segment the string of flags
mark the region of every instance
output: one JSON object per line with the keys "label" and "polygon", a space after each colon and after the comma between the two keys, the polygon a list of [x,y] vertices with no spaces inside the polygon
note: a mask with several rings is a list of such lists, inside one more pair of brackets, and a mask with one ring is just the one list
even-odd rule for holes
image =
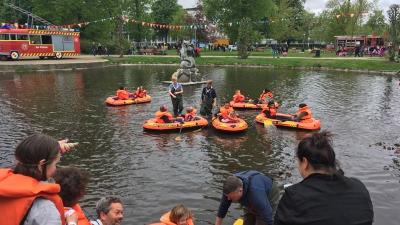
{"label": "string of flags", "polygon": [[[12,28],[20,28],[43,29],[49,30],[70,29],[79,29],[88,25],[98,23],[109,21],[112,21],[116,19],[122,19],[126,23],[130,23],[139,24],[145,27],[150,27],[156,29],[182,30],[189,30],[206,29],[214,27],[213,25],[201,24],[171,24],[151,22],[141,21],[125,16],[115,16],[113,17],[105,18],[93,21],[72,24],[62,25],[49,26],[43,25],[35,25],[31,26],[27,24],[21,25],[17,23],[12,24],[1,23],[1,27],[8,27],[10,24]],[[231,26],[237,25],[241,22],[237,21],[238,22],[229,22],[224,25]],[[273,23],[277,21],[274,20],[269,20],[269,23]],[[354,16],[354,14],[349,14],[350,18]],[[337,18],[344,15],[337,15]]]}

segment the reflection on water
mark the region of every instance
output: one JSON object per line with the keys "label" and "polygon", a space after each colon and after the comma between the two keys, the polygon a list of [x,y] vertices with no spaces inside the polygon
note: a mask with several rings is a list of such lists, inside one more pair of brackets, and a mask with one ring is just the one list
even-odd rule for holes
{"label": "reflection on water", "polygon": [[[122,196],[126,205],[126,224],[143,224],[157,221],[162,213],[178,203],[183,203],[193,209],[198,224],[212,224],[217,210],[223,178],[227,175],[238,170],[255,169],[270,174],[281,183],[293,183],[301,180],[297,171],[294,150],[298,142],[310,133],[294,130],[278,129],[273,126],[266,128],[253,122],[258,111],[240,111],[239,114],[251,125],[246,133],[239,135],[221,134],[210,128],[182,134],[156,134],[142,132],[143,121],[152,117],[161,104],[170,105],[170,100],[166,93],[167,86],[160,82],[169,79],[175,67],[148,67],[142,66],[68,72],[56,72],[25,74],[3,74],[0,78],[0,166],[5,167],[14,165],[13,151],[17,143],[26,136],[35,132],[44,132],[59,138],[67,137],[81,143],[77,150],[63,157],[61,165],[74,165],[87,169],[91,176],[88,192],[82,203],[92,214],[95,202],[103,195],[112,194]],[[241,89],[246,96],[256,97],[262,89],[269,88],[273,90],[283,112],[295,112],[299,103],[306,101],[311,107],[316,118],[321,119],[323,129],[331,130],[336,136],[334,142],[337,156],[347,174],[361,179],[369,189],[374,203],[376,224],[397,225],[400,218],[397,208],[400,204],[399,184],[400,172],[399,154],[392,150],[383,149],[374,143],[384,142],[391,146],[400,143],[400,90],[398,78],[370,75],[269,70],[260,68],[210,68],[204,67],[200,70],[209,79],[213,79],[219,103],[229,101],[235,89]],[[107,96],[113,94],[116,88],[122,85],[132,90],[140,85],[145,86],[154,99],[151,104],[135,105],[124,107],[106,107],[103,102]],[[199,106],[201,86],[184,87],[184,104]],[[228,215],[228,224],[241,214],[236,205]]]}

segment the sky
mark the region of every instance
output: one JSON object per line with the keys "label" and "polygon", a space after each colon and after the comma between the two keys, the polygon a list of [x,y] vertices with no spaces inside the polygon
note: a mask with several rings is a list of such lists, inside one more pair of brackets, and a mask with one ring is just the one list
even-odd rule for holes
{"label": "sky", "polygon": [[[305,7],[307,10],[316,13],[320,13],[325,7],[327,0],[306,0]],[[386,15],[386,12],[391,4],[395,4],[395,3],[399,4],[399,0],[377,0],[374,2],[379,1],[379,8],[383,9]],[[197,0],[178,0],[178,3],[182,5],[183,5],[184,8],[188,8],[193,7],[196,5]]]}

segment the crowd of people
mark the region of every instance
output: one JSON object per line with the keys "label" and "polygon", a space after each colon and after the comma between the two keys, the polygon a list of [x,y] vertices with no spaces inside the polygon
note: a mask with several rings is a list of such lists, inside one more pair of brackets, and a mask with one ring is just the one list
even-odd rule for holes
{"label": "crowd of people", "polygon": [[353,48],[348,48],[341,46],[340,45],[337,51],[336,50],[336,55],[340,57],[350,56],[354,55],[354,57],[373,56],[378,56],[383,57],[385,54],[386,50],[385,46],[368,46],[358,45]]}

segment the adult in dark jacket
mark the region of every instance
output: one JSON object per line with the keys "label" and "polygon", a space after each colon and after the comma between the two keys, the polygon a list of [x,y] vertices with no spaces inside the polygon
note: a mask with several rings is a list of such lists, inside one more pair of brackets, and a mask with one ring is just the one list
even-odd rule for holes
{"label": "adult in dark jacket", "polygon": [[285,189],[285,192],[280,202],[274,219],[275,225],[371,225],[373,222],[373,208],[368,190],[366,188],[362,182],[354,178],[349,178],[344,176],[342,171],[336,168],[336,163],[335,154],[331,144],[330,134],[327,132],[321,132],[313,135],[302,140],[299,144],[297,150],[298,168],[300,173],[304,180]]}
{"label": "adult in dark jacket", "polygon": [[217,217],[216,220],[215,225],[221,225],[224,217],[225,217],[232,202],[239,203],[244,207],[244,225],[273,225],[273,215],[279,200],[279,191],[275,182],[270,178],[257,171],[244,171],[236,173],[232,176],[228,177],[223,186],[223,194],[221,199]]}
{"label": "adult in dark jacket", "polygon": [[216,106],[216,96],[217,98],[216,92],[212,85],[212,80],[208,80],[210,81],[207,81],[207,86],[203,88],[201,98],[201,107],[200,114],[203,116],[211,116],[212,114],[213,105],[214,106]]}

